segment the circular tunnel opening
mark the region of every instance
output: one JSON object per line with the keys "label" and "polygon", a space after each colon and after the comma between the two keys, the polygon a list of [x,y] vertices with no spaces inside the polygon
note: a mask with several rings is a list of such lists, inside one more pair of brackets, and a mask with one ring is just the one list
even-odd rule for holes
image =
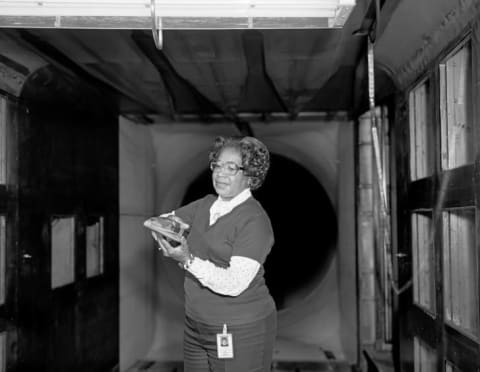
{"label": "circular tunnel opening", "polygon": [[[254,197],[262,204],[270,217],[275,235],[275,244],[265,263],[265,276],[266,282],[279,310],[287,308],[298,303],[312,292],[320,283],[327,269],[336,246],[337,234],[337,221],[335,212],[329,198],[320,182],[306,169],[297,162],[278,154],[271,154],[271,167],[264,183],[261,188],[253,192]],[[183,204],[187,203],[214,192],[211,180],[211,172],[207,169],[198,176],[189,186],[184,197]]]}

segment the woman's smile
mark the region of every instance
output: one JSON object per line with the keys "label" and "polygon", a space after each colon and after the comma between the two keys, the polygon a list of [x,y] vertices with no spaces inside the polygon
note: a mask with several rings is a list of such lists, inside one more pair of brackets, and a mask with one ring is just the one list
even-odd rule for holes
{"label": "woman's smile", "polygon": [[227,181],[223,180],[215,179],[215,181],[214,181],[216,186],[221,187],[225,187],[229,186],[230,183]]}

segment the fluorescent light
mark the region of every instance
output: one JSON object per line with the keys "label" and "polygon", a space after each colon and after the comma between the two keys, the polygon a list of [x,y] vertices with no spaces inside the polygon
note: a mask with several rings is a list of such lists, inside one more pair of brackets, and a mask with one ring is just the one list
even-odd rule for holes
{"label": "fluorescent light", "polygon": [[[255,18],[264,19],[303,19],[328,19],[329,27],[341,27],[345,19],[355,4],[355,0],[154,0],[155,14],[163,20],[171,18],[186,19],[219,19],[219,23],[224,24],[225,19],[247,19],[250,26],[255,23]],[[0,16],[74,17],[151,17],[151,0],[41,0],[37,1],[27,0],[0,0]]]}

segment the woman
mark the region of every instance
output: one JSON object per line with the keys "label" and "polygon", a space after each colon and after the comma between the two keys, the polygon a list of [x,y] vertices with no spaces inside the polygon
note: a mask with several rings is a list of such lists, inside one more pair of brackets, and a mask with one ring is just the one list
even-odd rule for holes
{"label": "woman", "polygon": [[270,371],[276,330],[276,309],[265,283],[263,264],[274,243],[273,232],[269,218],[259,202],[253,198],[251,191],[260,187],[264,180],[270,164],[269,153],[265,145],[254,137],[232,138],[217,137],[209,156],[213,185],[218,196],[208,195],[174,211],[175,215],[190,225],[190,233],[180,246],[174,248],[158,234],[156,238],[164,255],[178,261],[185,270],[185,321],[184,344],[184,371],[189,372],[211,371],[232,372]]}

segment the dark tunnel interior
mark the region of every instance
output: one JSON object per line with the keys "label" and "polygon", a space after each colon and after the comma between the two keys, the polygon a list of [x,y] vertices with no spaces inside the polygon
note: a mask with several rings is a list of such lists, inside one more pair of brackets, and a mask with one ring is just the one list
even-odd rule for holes
{"label": "dark tunnel interior", "polygon": [[[337,221],[334,209],[323,187],[311,173],[295,161],[278,154],[271,154],[271,167],[264,184],[257,190],[253,192],[254,197],[261,203],[269,215],[273,226],[275,237],[275,244],[265,263],[265,276],[267,284],[279,310],[289,307],[309,295],[322,279],[325,273],[336,246],[337,234]],[[214,192],[211,181],[211,172],[207,169],[189,185],[182,203],[184,204]]]}

